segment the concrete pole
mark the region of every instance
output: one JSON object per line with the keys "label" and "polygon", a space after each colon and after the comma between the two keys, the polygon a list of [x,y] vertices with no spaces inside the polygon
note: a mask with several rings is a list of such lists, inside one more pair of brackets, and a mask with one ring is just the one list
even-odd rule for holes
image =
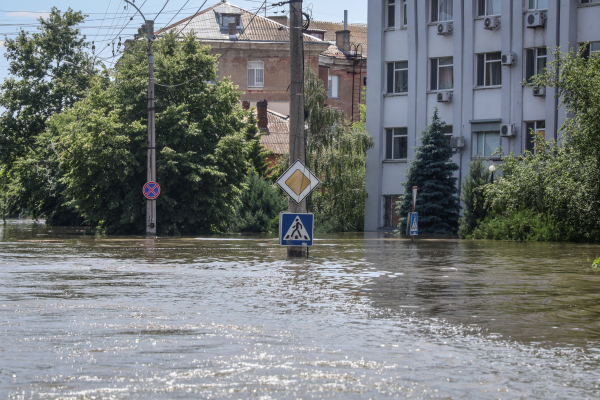
{"label": "concrete pole", "polygon": [[[290,71],[291,75],[290,96],[289,162],[291,166],[297,159],[305,163],[304,102],[304,68],[303,45],[302,18],[302,0],[290,0]],[[307,257],[307,247],[288,247],[288,257]],[[294,213],[306,213],[306,202],[304,201],[298,205],[289,199],[288,211]]]}
{"label": "concrete pole", "polygon": [[[147,172],[147,181],[151,181],[156,182],[156,172],[155,137],[155,110],[154,87],[154,65],[152,44],[154,37],[154,20],[146,20],[146,24],[148,44],[148,66],[149,70],[148,97],[148,149]],[[147,199],[147,215],[146,235],[156,235],[157,230],[156,225],[156,200]]]}

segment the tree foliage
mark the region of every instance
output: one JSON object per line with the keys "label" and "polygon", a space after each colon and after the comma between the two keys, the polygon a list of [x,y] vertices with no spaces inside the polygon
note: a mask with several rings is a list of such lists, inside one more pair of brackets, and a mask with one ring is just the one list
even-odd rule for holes
{"label": "tree foliage", "polygon": [[459,235],[464,238],[471,234],[477,226],[488,214],[485,204],[484,190],[484,186],[489,183],[491,174],[485,164],[484,159],[478,157],[469,162],[469,172],[463,183],[461,199],[464,205],[463,209],[463,213],[459,220]]}
{"label": "tree foliage", "polygon": [[[161,194],[157,201],[157,224],[159,233],[177,233],[218,232],[224,230],[238,203],[248,171],[247,113],[239,108],[239,94],[228,79],[212,85],[216,78],[216,59],[208,54],[209,48],[197,42],[192,34],[179,41],[173,34],[166,34],[154,43],[155,78],[157,179],[161,187]],[[94,80],[86,98],[50,120],[48,129],[39,140],[40,145],[55,149],[63,175],[62,179],[69,202],[90,224],[110,233],[143,233],[145,225],[146,201],[140,192],[146,180],[147,141],[147,70],[146,43],[139,41],[128,45],[114,72],[112,81],[105,87],[98,80]],[[181,83],[188,83],[172,88],[161,86]]]}
{"label": "tree foliage", "polygon": [[407,222],[407,213],[412,211],[412,187],[418,186],[416,210],[419,215],[419,233],[432,234],[453,234],[457,233],[460,206],[458,197],[456,183],[457,179],[453,175],[454,171],[458,170],[458,165],[449,161],[452,155],[452,150],[447,141],[443,132],[444,123],[439,119],[437,108],[432,118],[432,122],[421,135],[421,145],[416,148],[415,158],[410,164],[407,173],[407,179],[404,185],[404,194],[397,204],[400,217],[399,229],[403,232]]}
{"label": "tree foliage", "polygon": [[305,77],[305,107],[307,111],[306,149],[306,161],[309,168],[322,182],[321,186],[311,194],[307,202],[307,209],[315,214],[315,229],[338,232],[353,231],[362,231],[364,227],[364,205],[366,196],[365,185],[366,151],[373,146],[373,139],[366,131],[363,124],[349,125],[342,110],[332,107],[326,106],[327,94],[324,84],[312,70],[308,70]]}
{"label": "tree foliage", "polygon": [[4,108],[0,121],[0,160],[2,164],[2,177],[3,189],[9,196],[9,203],[12,209],[29,208],[35,217],[44,216],[51,222],[64,224],[80,222],[80,217],[73,210],[63,206],[66,201],[61,194],[63,188],[57,168],[56,159],[49,149],[37,147],[36,139],[46,128],[48,119],[68,108],[84,97],[92,79],[93,60],[85,50],[88,46],[77,27],[85,18],[84,14],[68,9],[64,14],[54,7],[47,18],[39,18],[39,32],[30,34],[22,29],[14,39],[6,38],[4,45],[6,49],[5,56],[9,62],[9,75],[0,86],[0,106]]}
{"label": "tree foliage", "polygon": [[248,159],[255,171],[261,177],[267,176],[269,171],[269,164],[266,158],[273,153],[260,144],[260,137],[264,134],[259,132],[259,129],[257,125],[257,120],[254,114],[254,110],[251,108],[246,131],[246,139],[249,143]]}
{"label": "tree foliage", "polygon": [[252,168],[247,179],[247,188],[242,194],[240,203],[236,209],[235,215],[231,222],[229,230],[233,232],[273,232],[278,230],[278,216],[281,211],[287,210],[288,203],[282,195],[280,190],[264,179]]}

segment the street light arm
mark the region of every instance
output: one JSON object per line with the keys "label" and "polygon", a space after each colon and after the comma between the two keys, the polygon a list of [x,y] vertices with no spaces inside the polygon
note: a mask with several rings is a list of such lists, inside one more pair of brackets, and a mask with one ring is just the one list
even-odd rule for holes
{"label": "street light arm", "polygon": [[123,0],[127,3],[133,6],[140,14],[146,23],[146,19],[145,17],[138,7],[133,3],[127,0]]}

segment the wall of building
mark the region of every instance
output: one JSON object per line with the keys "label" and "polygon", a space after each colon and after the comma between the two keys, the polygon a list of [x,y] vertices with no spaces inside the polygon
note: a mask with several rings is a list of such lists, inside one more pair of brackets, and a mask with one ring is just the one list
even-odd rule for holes
{"label": "wall of building", "polygon": [[[549,53],[558,45],[563,51],[585,41],[600,41],[600,31],[596,22],[600,17],[600,4],[581,5],[579,0],[549,0],[545,28],[526,29],[527,0],[502,1],[500,28],[494,31],[483,29],[483,18],[477,16],[477,0],[453,0],[453,34],[446,36],[437,35],[437,23],[430,23],[430,0],[407,0],[408,26],[386,30],[386,0],[369,0],[368,27],[368,57],[367,128],[375,140],[375,147],[368,152],[367,163],[365,229],[370,232],[383,226],[384,195],[402,195],[408,161],[414,158],[414,146],[418,145],[419,133],[425,129],[436,106],[443,121],[453,126],[453,135],[464,137],[466,145],[461,154],[455,154],[452,160],[461,166],[455,177],[462,178],[466,175],[470,159],[476,156],[476,131],[499,131],[501,124],[515,124],[516,137],[501,138],[503,153],[522,154],[526,145],[526,124],[530,121],[544,120],[546,124],[545,134],[548,139],[558,137],[560,126],[566,116],[563,110],[558,110],[553,88],[548,88],[546,97],[533,97],[533,88],[522,86],[525,75],[526,48],[548,47]],[[515,65],[501,67],[502,86],[485,88],[476,87],[476,55],[489,52],[514,53],[518,56]],[[437,91],[429,89],[430,58],[453,56],[454,80],[452,103],[438,103]],[[408,131],[408,160],[385,160],[385,128],[406,127]],[[390,95],[386,93],[386,62],[408,61],[408,93]],[[397,17],[400,22],[400,7],[396,7]],[[549,54],[546,60],[551,63],[553,57]]]}
{"label": "wall of building", "polygon": [[332,64],[329,69],[329,75],[340,77],[339,92],[339,97],[335,98],[329,98],[326,103],[331,106],[341,108],[351,120],[354,111],[354,121],[359,118],[357,105],[364,102],[361,98],[361,94],[364,83],[364,79],[366,76],[366,66],[364,62],[358,63],[353,69],[353,61],[341,60],[336,64]]}

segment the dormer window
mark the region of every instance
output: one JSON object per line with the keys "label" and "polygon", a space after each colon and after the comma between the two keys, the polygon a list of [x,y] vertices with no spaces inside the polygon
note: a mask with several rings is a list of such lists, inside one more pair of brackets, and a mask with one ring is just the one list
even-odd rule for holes
{"label": "dormer window", "polygon": [[323,31],[319,31],[307,30],[305,33],[313,37],[317,38],[321,40],[324,40],[324,33]]}
{"label": "dormer window", "polygon": [[241,26],[241,15],[239,14],[221,14],[221,28],[228,28],[230,23],[235,23],[237,27]]}

